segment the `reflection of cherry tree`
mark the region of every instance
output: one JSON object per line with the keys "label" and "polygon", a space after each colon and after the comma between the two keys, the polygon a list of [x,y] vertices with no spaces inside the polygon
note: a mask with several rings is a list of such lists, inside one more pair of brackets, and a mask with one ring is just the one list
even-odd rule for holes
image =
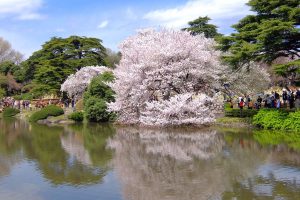
{"label": "reflection of cherry tree", "polygon": [[[232,183],[238,180],[243,180],[247,177],[253,175],[255,168],[266,158],[263,153],[255,153],[251,150],[245,150],[238,146],[234,150],[227,152],[224,141],[222,136],[213,131],[206,130],[200,131],[189,131],[183,130],[179,131],[165,130],[149,130],[125,128],[119,128],[114,138],[108,142],[108,146],[116,151],[113,161],[115,168],[123,186],[123,193],[126,199],[174,199],[219,199],[224,191],[232,190]],[[227,156],[228,152],[231,156]]]}
{"label": "reflection of cherry tree", "polygon": [[79,137],[80,136],[73,133],[68,133],[70,134],[65,134],[61,136],[60,137],[61,143],[64,150],[72,157],[73,157],[80,162],[85,165],[90,165],[92,164],[91,161],[88,151],[84,148],[84,143],[83,139]]}
{"label": "reflection of cherry tree", "polygon": [[215,50],[215,43],[213,39],[206,38],[202,35],[195,36],[191,36],[189,32],[182,31],[164,30],[159,31],[151,30],[142,30],[135,36],[130,37],[121,44],[120,48],[122,56],[120,63],[114,71],[117,80],[110,86],[116,93],[116,101],[110,104],[110,109],[119,113],[118,122],[128,124],[141,124],[161,126],[168,125],[193,124],[197,125],[208,124],[214,121],[216,112],[220,107],[221,103],[217,101],[215,89],[219,87],[218,81],[225,68],[220,61],[220,52]]}
{"label": "reflection of cherry tree", "polygon": [[189,161],[195,158],[202,159],[208,159],[213,157],[222,150],[223,141],[214,131],[210,131],[204,132],[200,134],[186,134],[180,133],[176,130],[172,131],[161,131],[146,129],[141,132],[137,129],[129,128],[123,128],[117,131],[121,134],[116,135],[114,140],[109,140],[109,146],[115,149],[120,145],[122,145],[121,141],[126,140],[126,138],[131,138],[140,142],[144,147],[145,152],[151,154],[155,155],[168,156],[177,160],[185,161]]}

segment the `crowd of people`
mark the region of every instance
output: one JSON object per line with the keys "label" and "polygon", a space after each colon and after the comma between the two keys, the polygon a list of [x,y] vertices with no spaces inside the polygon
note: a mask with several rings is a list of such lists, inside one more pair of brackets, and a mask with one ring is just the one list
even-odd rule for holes
{"label": "crowd of people", "polygon": [[47,99],[29,100],[17,100],[12,97],[5,97],[0,100],[0,108],[1,110],[6,107],[9,107],[21,110],[31,110],[35,108],[42,108],[47,106],[48,105],[55,105],[59,106],[63,108],[67,108],[72,107],[74,110],[75,106],[75,99]]}
{"label": "crowd of people", "polygon": [[[295,109],[293,108],[299,109],[300,107],[300,89],[299,89],[295,91],[291,90],[283,89],[281,94],[275,91],[276,92],[271,92],[271,94],[261,95],[256,98],[251,98],[250,95],[243,97],[242,96],[238,97],[238,99],[237,103],[239,108],[241,109],[245,108],[252,109],[269,108],[278,108],[276,109],[282,108],[286,108]],[[231,101],[231,106],[233,109],[233,104]]]}

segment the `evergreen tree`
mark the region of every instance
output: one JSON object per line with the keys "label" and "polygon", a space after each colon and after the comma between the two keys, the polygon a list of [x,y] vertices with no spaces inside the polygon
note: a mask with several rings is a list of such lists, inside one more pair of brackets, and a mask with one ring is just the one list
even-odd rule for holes
{"label": "evergreen tree", "polygon": [[71,36],[67,38],[59,38],[55,37],[50,40],[43,45],[41,50],[34,52],[32,56],[24,62],[22,63],[23,75],[23,81],[27,82],[32,80],[34,82],[38,85],[46,85],[53,90],[58,91],[62,82],[71,74],[75,72],[81,68],[86,66],[99,65],[104,65],[105,63],[104,59],[106,55],[105,52],[105,48],[101,45],[102,41],[100,39],[75,36]]}
{"label": "evergreen tree", "polygon": [[182,30],[186,30],[191,32],[192,35],[196,35],[204,33],[205,37],[210,38],[215,38],[216,36],[220,36],[221,34],[217,32],[217,26],[216,26],[212,24],[208,24],[208,21],[212,20],[210,18],[206,16],[207,17],[200,17],[192,21],[188,22],[188,23],[190,27],[182,29]]}
{"label": "evergreen tree", "polygon": [[[300,19],[300,0],[250,0],[247,5],[249,5],[254,13],[253,15],[249,15],[245,17],[232,27],[236,29],[236,33],[231,34],[230,36],[222,37],[219,42],[221,43],[220,50],[227,51],[231,52],[223,58],[223,59],[235,67],[238,67],[247,63],[250,61],[262,61],[271,64],[276,59],[282,57],[289,58],[293,63],[293,67],[300,62],[295,62],[295,60],[299,60],[300,54],[300,35],[299,31]],[[290,67],[292,67],[288,64],[286,65],[281,65],[281,71]],[[299,64],[298,66],[298,73],[299,71]]]}

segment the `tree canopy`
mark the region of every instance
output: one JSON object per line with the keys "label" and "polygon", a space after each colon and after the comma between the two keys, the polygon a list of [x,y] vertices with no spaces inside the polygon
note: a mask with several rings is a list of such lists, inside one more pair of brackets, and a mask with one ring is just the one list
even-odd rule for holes
{"label": "tree canopy", "polygon": [[221,50],[231,52],[224,57],[224,60],[231,64],[232,66],[237,67],[242,65],[251,61],[262,61],[271,64],[276,59],[282,57],[288,57],[291,61],[300,59],[300,35],[299,31],[300,19],[300,4],[299,0],[251,0],[246,4],[249,5],[254,14],[246,16],[236,24],[231,26],[237,31],[229,36],[222,37],[220,40],[221,45],[220,46]]}
{"label": "tree canopy", "polygon": [[75,36],[71,36],[67,38],[63,38],[55,37],[49,41],[42,45],[42,49],[35,52],[26,61],[22,63],[23,77],[23,81],[28,81],[32,80],[38,84],[48,85],[48,87],[58,91],[62,82],[71,74],[75,72],[81,68],[87,66],[104,65],[105,63],[104,59],[106,55],[105,50],[100,39],[94,38],[83,37]]}
{"label": "tree canopy", "polygon": [[13,49],[10,43],[1,37],[0,38],[0,65],[2,62],[9,61],[10,61],[16,64],[17,64],[21,62],[23,58],[23,55],[19,52]]}
{"label": "tree canopy", "polygon": [[127,39],[120,46],[122,57],[119,65],[114,71],[116,80],[110,84],[112,90],[116,92],[116,101],[109,104],[109,109],[118,113],[118,122],[126,124],[140,124],[153,126],[184,125],[195,124],[193,125],[209,124],[215,120],[215,115],[221,104],[215,96],[215,88],[219,87],[220,74],[224,74],[225,66],[220,63],[220,52],[215,50],[215,41],[202,35],[193,36],[189,33],[185,31],[164,30],[160,31],[150,30],[141,30],[138,34]]}
{"label": "tree canopy", "polygon": [[181,29],[184,30],[186,30],[191,32],[192,35],[196,35],[204,33],[205,37],[210,38],[214,38],[221,35],[217,30],[217,26],[216,26],[212,24],[208,24],[208,21],[212,20],[210,18],[206,16],[207,17],[200,17],[192,21],[188,22],[188,23],[190,27]]}

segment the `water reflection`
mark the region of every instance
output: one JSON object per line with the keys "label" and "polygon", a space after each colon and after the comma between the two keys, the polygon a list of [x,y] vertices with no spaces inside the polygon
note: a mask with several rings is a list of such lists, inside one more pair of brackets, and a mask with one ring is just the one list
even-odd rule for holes
{"label": "water reflection", "polygon": [[[251,150],[258,149],[258,152],[266,154],[266,161],[257,167],[256,172],[254,175],[242,181],[237,181],[232,183],[233,186],[231,190],[225,191],[222,196],[223,200],[240,199],[246,200],[259,199],[300,199],[300,154],[295,145],[300,142],[300,139],[297,133],[290,133],[286,132],[284,136],[282,132],[278,131],[256,130],[253,132],[249,132],[245,134],[246,131],[241,132],[234,129],[220,131],[224,136],[227,144],[233,147],[239,144],[242,148]],[[278,137],[281,137],[280,142]]]}
{"label": "water reflection", "polygon": [[[51,183],[57,185],[63,184],[74,185],[83,185],[100,183],[109,170],[108,163],[112,156],[112,151],[105,149],[106,139],[113,134],[113,130],[112,126],[100,127],[98,125],[84,126],[49,127],[44,125],[32,124],[30,125],[24,121],[14,120],[9,121],[0,121],[2,128],[0,132],[0,151],[1,155],[0,162],[0,176],[8,175],[10,170],[15,163],[19,162],[22,158],[34,162],[41,174]],[[99,154],[96,158],[95,153]]]}
{"label": "water reflection", "polygon": [[170,132],[170,130],[153,130],[126,128],[117,128],[117,134],[108,143],[109,147],[114,149],[116,154],[113,159],[114,166],[122,183],[123,189],[124,199],[220,199],[225,191],[233,189],[233,183],[237,181],[242,181],[250,177],[255,173],[255,169],[264,162],[267,157],[266,152],[260,152],[259,149],[248,149],[242,148],[239,144],[233,148],[228,148],[224,141],[223,135],[219,134],[215,131],[204,130],[200,131],[182,131]]}
{"label": "water reflection", "polygon": [[300,138],[297,133],[289,133],[232,129],[150,129],[130,127],[114,127],[110,125],[88,124],[50,127],[43,125],[31,124],[17,120],[0,121],[0,199],[40,199],[122,199],[119,193],[123,193],[123,199],[137,200],[158,199],[156,200],[175,199],[189,200],[196,199],[230,200],[235,199],[300,199],[300,151],[298,147],[300,143]]}

